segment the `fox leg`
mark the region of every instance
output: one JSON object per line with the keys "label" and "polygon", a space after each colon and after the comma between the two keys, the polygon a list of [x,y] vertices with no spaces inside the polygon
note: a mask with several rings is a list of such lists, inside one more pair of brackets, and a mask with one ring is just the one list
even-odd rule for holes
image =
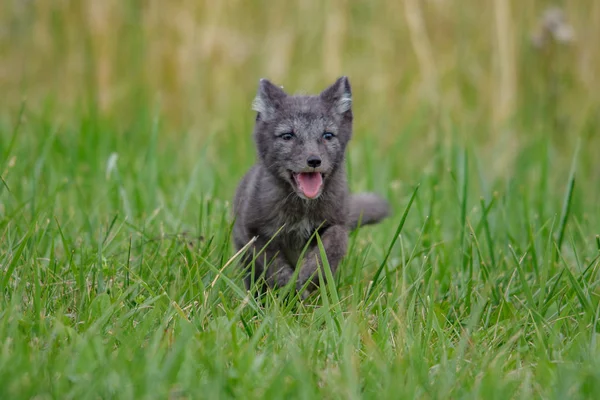
{"label": "fox leg", "polygon": [[246,254],[242,263],[247,267],[247,275],[245,279],[246,288],[249,289],[253,281],[257,282],[263,274],[268,287],[282,287],[288,284],[293,276],[294,270],[278,248],[277,244],[271,243],[267,244],[269,240],[258,238]]}
{"label": "fox leg", "polygon": [[[340,262],[345,255],[347,250],[348,240],[348,231],[346,227],[339,225],[335,225],[326,229],[320,236],[332,274],[334,275]],[[323,263],[322,262],[318,245],[315,243],[307,253],[301,267],[296,285],[297,290],[300,291],[305,284],[309,281],[311,282],[306,289],[306,292],[301,295],[304,298],[318,287],[319,278],[317,270]],[[325,278],[325,274],[321,275]]]}

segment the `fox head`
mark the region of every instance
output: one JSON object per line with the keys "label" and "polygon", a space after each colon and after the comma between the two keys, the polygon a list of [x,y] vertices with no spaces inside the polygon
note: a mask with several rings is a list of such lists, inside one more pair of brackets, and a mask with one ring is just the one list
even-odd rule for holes
{"label": "fox head", "polygon": [[259,160],[269,172],[284,184],[289,184],[291,189],[303,199],[317,199],[327,185],[328,179],[344,162],[345,149],[352,135],[352,100],[350,83],[347,77],[340,77],[336,82],[318,95],[310,96],[288,95],[279,87],[265,79],[260,80],[257,95],[253,102],[253,108],[257,113],[254,134]]}

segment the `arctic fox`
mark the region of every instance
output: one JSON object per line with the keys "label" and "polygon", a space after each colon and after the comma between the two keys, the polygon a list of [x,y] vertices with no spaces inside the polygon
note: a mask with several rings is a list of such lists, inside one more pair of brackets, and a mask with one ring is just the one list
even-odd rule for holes
{"label": "arctic fox", "polygon": [[[262,282],[271,287],[281,287],[287,285],[293,277],[297,264],[299,269],[296,281],[296,289],[305,299],[319,284],[317,269],[323,264],[314,234],[316,230],[321,239],[333,275],[347,250],[348,232],[360,225],[377,223],[387,216],[389,208],[386,201],[373,193],[349,194],[345,169],[345,150],[352,134],[352,95],[348,77],[340,77],[335,83],[316,96],[288,95],[279,87],[265,79],[260,80],[257,96],[253,102],[253,110],[257,112],[254,134],[258,160],[242,179],[237,189],[233,207],[235,220],[233,232],[234,246],[239,250],[256,237],[242,261],[247,270],[245,281],[247,289],[254,282]],[[306,246],[303,260],[298,259]]]}

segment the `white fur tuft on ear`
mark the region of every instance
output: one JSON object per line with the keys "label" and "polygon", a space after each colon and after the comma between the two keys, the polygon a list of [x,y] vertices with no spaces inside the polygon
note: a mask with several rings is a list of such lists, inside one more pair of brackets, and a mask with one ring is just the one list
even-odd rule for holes
{"label": "white fur tuft on ear", "polygon": [[350,93],[346,92],[345,91],[337,101],[336,108],[336,109],[338,113],[342,114],[350,110],[352,105],[352,98]]}
{"label": "white fur tuft on ear", "polygon": [[275,85],[266,79],[261,79],[259,82],[259,86],[257,94],[252,103],[252,109],[260,114],[262,119],[269,119],[274,113],[282,100],[286,95],[282,88]]}
{"label": "white fur tuft on ear", "polygon": [[352,110],[352,96],[350,84],[348,78],[343,76],[338,78],[335,83],[323,91],[320,95],[324,101],[331,105],[332,109],[334,110],[339,114],[344,114]]}
{"label": "white fur tuft on ear", "polygon": [[267,112],[267,108],[265,103],[262,98],[258,95],[257,95],[252,102],[252,110],[253,110],[259,113],[265,113]]}

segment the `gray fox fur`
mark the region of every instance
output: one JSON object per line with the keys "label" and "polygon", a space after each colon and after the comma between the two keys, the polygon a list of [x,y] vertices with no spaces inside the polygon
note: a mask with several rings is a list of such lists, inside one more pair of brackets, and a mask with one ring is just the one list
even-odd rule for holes
{"label": "gray fox fur", "polygon": [[[351,87],[347,77],[341,77],[333,84],[316,96],[288,95],[279,87],[265,79],[260,80],[257,94],[252,107],[257,113],[254,131],[254,139],[257,151],[257,162],[244,176],[237,189],[233,206],[234,217],[233,240],[237,251],[256,238],[241,261],[248,270],[244,280],[249,290],[252,282],[262,282],[271,287],[282,287],[290,282],[298,265],[296,288],[305,299],[319,284],[317,269],[323,264],[314,234],[318,229],[332,274],[336,272],[338,265],[346,253],[349,232],[360,225],[375,224],[389,214],[388,202],[373,193],[350,194],[347,184],[345,166],[345,149],[351,138],[353,120]],[[306,246],[306,251],[301,261],[299,257]]]}

